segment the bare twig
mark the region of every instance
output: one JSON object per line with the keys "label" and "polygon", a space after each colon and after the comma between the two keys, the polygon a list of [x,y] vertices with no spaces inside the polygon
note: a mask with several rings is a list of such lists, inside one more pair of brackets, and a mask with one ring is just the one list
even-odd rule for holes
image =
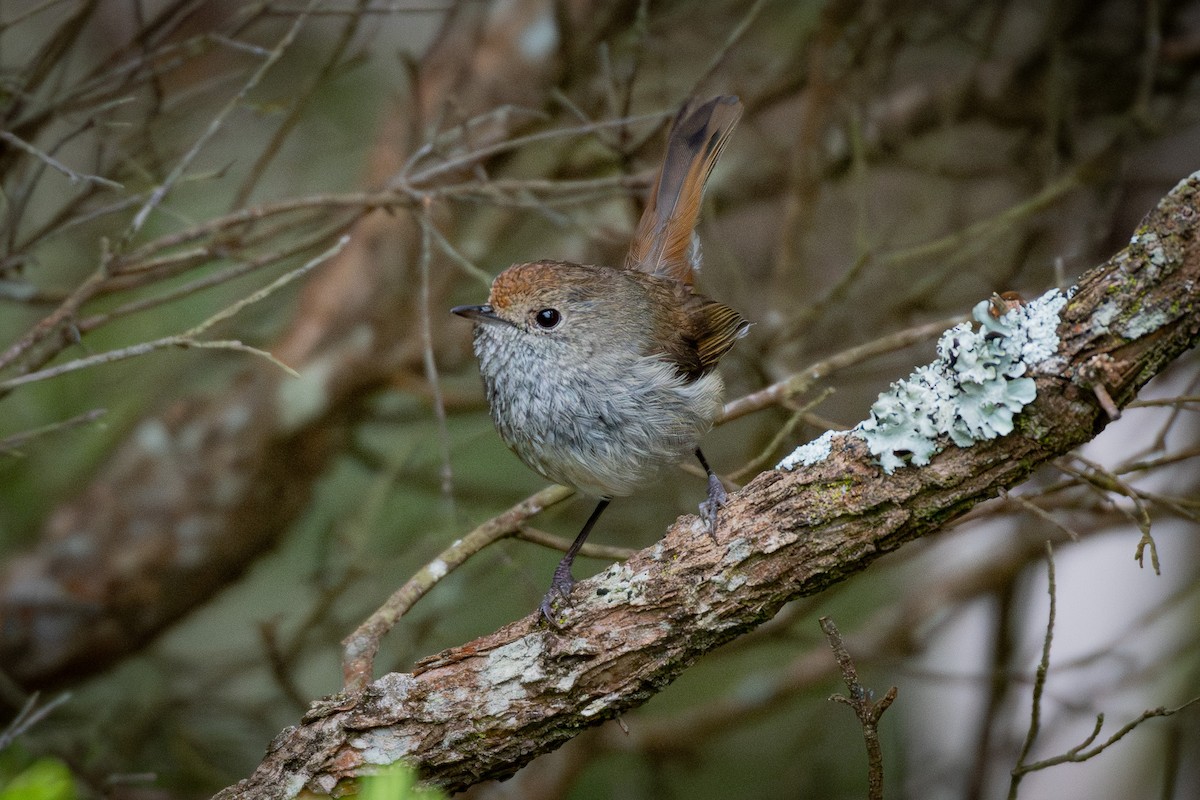
{"label": "bare twig", "polygon": [[429,217],[425,214],[423,225],[442,251],[463,269],[464,273],[483,285],[490,288],[493,277],[475,264],[457,249],[441,232]]}
{"label": "bare twig", "polygon": [[832,356],[816,362],[783,380],[726,404],[723,415],[716,424],[723,424],[764,408],[781,403],[808,390],[815,382],[837,371],[879,355],[894,351],[937,336],[949,328],[963,320],[963,316],[956,316],[912,327],[842,351]]}
{"label": "bare twig", "polygon": [[1185,405],[1189,405],[1200,404],[1200,396],[1188,395],[1167,398],[1145,399],[1134,400],[1126,405],[1126,408],[1153,407],[1163,406],[1172,407],[1179,407]]}
{"label": "bare twig", "polygon": [[[157,294],[128,302],[109,311],[82,318],[75,325],[82,334],[93,331],[115,319],[146,311],[236,279],[263,268],[300,255],[326,243],[332,238],[344,234],[348,224],[340,223],[333,228],[321,228],[281,249],[246,258],[224,269],[220,269]],[[217,254],[212,247],[201,247],[186,252],[182,258],[196,264]],[[160,280],[164,275],[153,275],[153,280]],[[109,283],[115,283],[121,279],[115,278]]]}
{"label": "bare twig", "polygon": [[0,368],[7,367],[32,347],[62,325],[76,313],[81,305],[95,295],[106,278],[106,270],[102,268],[97,270],[80,283],[58,307],[19,338],[0,355]]}
{"label": "bare twig", "polygon": [[286,650],[280,643],[278,619],[263,620],[259,625],[260,642],[271,674],[279,690],[295,708],[302,711],[307,705],[303,695],[297,685],[293,672],[293,660],[288,658]]}
{"label": "bare twig", "polygon": [[767,0],[757,0],[754,4],[742,14],[738,20],[713,54],[705,67],[698,75],[693,84],[688,96],[699,94],[699,87],[721,66],[730,50],[743,38],[746,32],[758,17]]}
{"label": "bare twig", "polygon": [[[269,52],[259,67],[241,87],[238,91],[212,119],[206,129],[187,152],[183,155],[163,181],[155,187],[136,214],[122,237],[122,246],[131,241],[143,227],[150,214],[160,205],[167,195],[181,179],[188,168],[207,144],[223,126],[225,121],[239,106],[290,46],[307,21],[307,11],[298,15],[279,42]],[[309,0],[308,9],[315,7],[319,0]]]}
{"label": "bare twig", "polygon": [[879,701],[875,703],[873,692],[862,685],[855,667],[835,623],[828,617],[821,617],[819,623],[830,644],[849,692],[849,697],[839,694],[831,695],[830,700],[845,704],[854,711],[861,724],[868,757],[868,799],[873,800],[883,800],[883,756],[878,734],[878,723],[882,715],[895,700],[899,689],[893,685]]}
{"label": "bare twig", "polygon": [[219,311],[184,333],[170,336],[73,360],[66,363],[16,377],[0,382],[0,394],[19,386],[56,377],[82,369],[136,357],[158,350],[177,347],[236,350],[264,358],[294,376],[298,376],[295,370],[277,359],[270,353],[235,340],[202,340],[195,338],[215,325],[233,316],[247,306],[261,300],[335,256],[350,239],[344,235],[333,247],[296,269],[290,271],[263,288]]}
{"label": "bare twig", "polygon": [[1047,540],[1046,545],[1047,569],[1047,589],[1049,596],[1049,609],[1046,629],[1043,641],[1042,654],[1036,672],[1033,686],[1029,727],[1011,777],[1008,795],[1009,800],[1016,800],[1020,781],[1026,773],[1025,763],[1040,731],[1042,708],[1042,700],[1048,673],[1056,614],[1056,595],[1055,566],[1052,544]]}
{"label": "bare twig", "polygon": [[114,189],[124,189],[124,185],[104,177],[77,172],[38,148],[21,139],[9,131],[0,130],[0,139],[32,155],[67,177],[71,183],[92,183]]}
{"label": "bare twig", "polygon": [[30,696],[16,716],[0,733],[0,753],[20,736],[47,716],[54,710],[68,701],[71,697],[71,693],[63,692],[39,707],[38,702],[41,696],[36,692]]}
{"label": "bare twig", "polygon": [[1002,489],[1000,496],[1006,500],[1013,501],[1034,515],[1066,533],[1074,541],[1079,541],[1081,538],[1079,533],[1059,520],[1052,514],[1022,495],[1014,494]]}
{"label": "bare twig", "polygon": [[[785,423],[779,427],[769,443],[754,457],[728,476],[731,481],[741,481],[765,468],[775,454],[788,442],[794,441],[795,428],[803,421],[810,420],[810,410],[820,404],[833,393],[833,389],[827,388],[791,414]],[[818,427],[822,430],[833,429],[825,425]]]}
{"label": "bare twig", "polygon": [[[301,120],[302,114],[317,91],[341,63],[343,57],[356,33],[361,29],[368,0],[357,0],[355,7],[350,13],[337,40],[332,47],[321,68],[313,73],[302,89],[295,93],[288,112],[276,129],[245,177],[231,203],[231,207],[236,209],[244,205],[271,163],[279,153],[284,143]],[[318,9],[318,3],[311,3],[298,16],[310,15]]]}
{"label": "bare twig", "polygon": [[1096,491],[1101,492],[1110,492],[1126,496],[1132,503],[1134,508],[1132,512],[1118,505],[1115,506],[1137,526],[1141,534],[1135,549],[1134,559],[1143,567],[1145,551],[1149,549],[1152,567],[1157,575],[1162,573],[1155,542],[1151,534],[1151,516],[1141,493],[1108,469],[1078,454],[1074,454],[1070,457],[1084,465],[1085,469],[1080,470],[1060,459],[1055,462],[1057,467],[1079,478]]}
{"label": "bare twig", "polygon": [[421,239],[418,263],[419,285],[419,328],[425,376],[430,388],[437,425],[438,441],[441,460],[441,493],[448,502],[453,495],[453,472],[451,462],[449,433],[447,425],[446,412],[434,350],[431,317],[430,269],[432,258],[430,200],[426,198],[420,214]]}
{"label": "bare twig", "polygon": [[[1092,731],[1080,744],[1059,755],[1032,763],[1020,763],[1013,769],[1013,784],[1026,774],[1065,763],[1077,763],[1086,761],[1098,755],[1116,743],[1148,719],[1171,716],[1200,703],[1200,695],[1176,707],[1168,708],[1161,706],[1143,711],[1139,716],[1122,726],[1106,740],[1092,747],[1102,729],[1105,717],[1104,713],[1098,714]],[[1016,793],[1010,788],[1009,798],[1016,798]]]}
{"label": "bare twig", "polygon": [[[571,540],[547,532],[526,524],[522,524],[516,533],[515,538],[565,553],[571,546]],[[638,551],[634,549],[587,542],[579,549],[578,555],[582,557],[622,561],[627,559]]]}
{"label": "bare twig", "polygon": [[89,424],[98,420],[108,413],[106,409],[99,408],[88,411],[70,418],[52,423],[30,430],[10,435],[0,440],[0,453],[15,456],[20,454],[19,448],[28,441],[41,436]]}
{"label": "bare twig", "polygon": [[552,485],[534,494],[497,516],[480,525],[447,548],[415,574],[343,641],[343,669],[345,685],[349,690],[359,690],[371,680],[374,657],[381,639],[410,608],[442,579],[488,545],[517,531],[525,520],[572,496],[573,490],[560,486]]}
{"label": "bare twig", "polygon": [[553,129],[507,139],[475,149],[412,174],[402,174],[394,184],[403,187],[413,187],[428,183],[437,178],[466,169],[490,157],[536,143],[563,138],[572,138],[606,129],[668,118],[669,111],[618,119],[598,121],[580,125]]}

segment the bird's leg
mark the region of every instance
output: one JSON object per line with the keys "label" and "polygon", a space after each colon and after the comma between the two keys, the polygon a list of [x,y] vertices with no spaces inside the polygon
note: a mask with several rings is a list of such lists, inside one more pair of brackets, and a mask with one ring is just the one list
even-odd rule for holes
{"label": "bird's leg", "polygon": [[551,585],[538,608],[542,616],[554,629],[561,629],[552,614],[555,598],[567,601],[575,581],[572,574],[573,561],[600,516],[610,502],[610,498],[602,498],[597,505],[579,533],[555,569]]}
{"label": "bird's leg", "polygon": [[720,480],[712,470],[701,450],[697,447],[695,454],[707,475],[707,499],[699,505],[700,515],[707,525],[709,533],[715,542],[719,510],[728,503],[728,494]]}

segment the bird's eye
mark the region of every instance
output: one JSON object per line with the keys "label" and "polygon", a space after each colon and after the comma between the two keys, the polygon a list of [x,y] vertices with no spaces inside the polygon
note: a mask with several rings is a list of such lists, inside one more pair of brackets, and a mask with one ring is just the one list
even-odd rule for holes
{"label": "bird's eye", "polygon": [[549,330],[557,326],[561,321],[561,315],[559,311],[553,308],[545,308],[537,311],[534,318],[537,325],[543,329]]}

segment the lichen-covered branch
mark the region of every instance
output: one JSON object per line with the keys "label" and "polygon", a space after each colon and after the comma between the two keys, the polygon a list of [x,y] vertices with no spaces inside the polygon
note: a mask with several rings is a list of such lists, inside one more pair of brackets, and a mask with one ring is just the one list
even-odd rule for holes
{"label": "lichen-covered branch", "polygon": [[378,766],[403,758],[417,765],[427,781],[453,789],[511,774],[536,755],[551,750],[583,729],[645,702],[703,654],[767,621],[788,600],[816,593],[866,568],[879,556],[938,529],[978,503],[1024,480],[1037,466],[1093,438],[1110,420],[1094,390],[1098,384],[1117,405],[1128,404],[1139,388],[1197,340],[1200,329],[1200,176],[1199,172],[1179,184],[1138,229],[1129,246],[1082,277],[1057,317],[1057,353],[1030,372],[1036,393],[1014,418],[1012,431],[960,447],[944,435],[924,466],[899,463],[888,476],[862,436],[838,435],[807,455],[807,465],[764,472],[737,494],[723,513],[717,542],[711,540],[694,517],[681,518],[656,545],[576,586],[564,632],[549,630],[532,615],[484,637],[420,661],[411,673],[385,675],[358,695],[338,696],[317,704],[299,725],[281,733],[254,775],[219,795],[224,798],[292,797],[305,788],[323,793]]}

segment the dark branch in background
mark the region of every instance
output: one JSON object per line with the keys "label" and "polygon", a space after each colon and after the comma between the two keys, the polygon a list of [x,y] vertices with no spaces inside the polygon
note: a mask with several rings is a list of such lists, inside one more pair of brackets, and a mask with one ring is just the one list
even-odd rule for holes
{"label": "dark branch in background", "polygon": [[831,696],[831,700],[845,704],[854,711],[862,727],[868,759],[868,799],[873,800],[883,800],[883,755],[878,733],[878,723],[882,715],[893,703],[898,693],[898,688],[893,685],[879,701],[875,702],[873,692],[862,685],[859,679],[857,670],[835,623],[828,617],[821,617],[819,623],[828,640],[849,692],[849,696],[837,694]]}
{"label": "dark branch in background", "polygon": [[1183,289],[1200,282],[1200,176],[1182,181],[1147,218],[1128,247],[1082,277],[1060,317],[1057,359],[1037,376],[1037,399],[1022,412],[1014,433],[962,449],[949,446],[925,468],[903,468],[885,477],[861,440],[843,437],[828,458],[800,471],[766,471],[736,494],[725,511],[718,542],[709,541],[693,516],[675,523],[660,543],[576,586],[565,635],[549,631],[533,615],[476,640],[419,662],[411,673],[385,675],[360,693],[345,693],[315,705],[299,725],[280,734],[256,773],[219,796],[247,800],[290,796],[305,786],[318,793],[333,792],[341,782],[368,773],[379,760],[409,760],[429,782],[452,789],[510,775],[536,755],[553,749],[582,730],[643,703],[704,654],[768,621],[788,600],[817,593],[861,571],[881,555],[944,527],[981,501],[1021,482],[1037,467],[1092,439],[1109,422],[1093,391],[1076,376],[1099,355],[1106,356],[1105,387],[1116,403],[1126,405],[1144,384],[1195,343],[1200,332],[1200,297]]}

